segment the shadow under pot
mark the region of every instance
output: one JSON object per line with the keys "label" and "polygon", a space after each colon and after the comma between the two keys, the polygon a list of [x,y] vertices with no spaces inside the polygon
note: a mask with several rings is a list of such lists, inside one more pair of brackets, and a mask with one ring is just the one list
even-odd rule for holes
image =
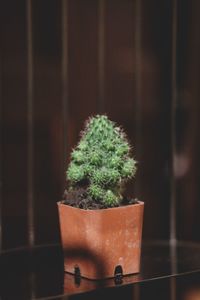
{"label": "shadow under pot", "polygon": [[64,253],[64,268],[66,272],[74,274],[78,272],[80,276],[90,279],[102,279],[114,277],[117,267],[125,275],[139,273],[140,269],[141,244],[143,219],[144,203],[139,201],[135,204],[113,208],[94,210],[86,210],[77,208],[58,202],[58,207],[61,235],[62,245]]}

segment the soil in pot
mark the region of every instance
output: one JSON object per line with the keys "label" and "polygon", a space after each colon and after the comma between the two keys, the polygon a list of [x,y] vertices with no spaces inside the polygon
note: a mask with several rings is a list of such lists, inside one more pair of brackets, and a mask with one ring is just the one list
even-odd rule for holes
{"label": "soil in pot", "polygon": [[[80,187],[70,191],[66,189],[63,196],[63,200],[62,203],[74,207],[84,209],[91,209],[89,210],[96,209],[103,209],[107,208],[104,204],[93,200],[87,193],[87,192],[86,188],[82,187]],[[123,206],[128,205],[135,204],[139,203],[137,199],[133,199],[128,197],[123,197],[125,198],[121,201],[119,206]]]}

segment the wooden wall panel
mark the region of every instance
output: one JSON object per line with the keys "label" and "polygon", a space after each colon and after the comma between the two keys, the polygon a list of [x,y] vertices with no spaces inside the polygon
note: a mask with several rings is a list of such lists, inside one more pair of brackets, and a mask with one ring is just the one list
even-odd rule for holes
{"label": "wooden wall panel", "polygon": [[169,208],[170,191],[169,168],[171,168],[171,159],[170,155],[171,145],[170,119],[171,115],[171,66],[172,60],[171,56],[172,46],[172,7],[171,2],[165,1],[161,3],[158,1],[130,1],[106,1],[105,39],[106,97],[106,107],[105,111],[125,128],[135,149],[135,155],[138,162],[138,171],[135,181],[129,187],[129,193],[133,193],[137,197],[145,202],[146,206],[145,213],[144,236],[148,238],[156,237],[159,238],[165,238],[169,237]]}
{"label": "wooden wall panel", "polygon": [[138,110],[136,122],[137,122],[137,134],[136,147],[138,143],[138,150],[139,170],[136,184],[139,197],[145,201],[146,207],[145,211],[144,236],[151,238],[169,238],[170,224],[171,172],[172,165],[171,152],[171,137],[172,97],[172,24],[173,9],[172,1],[161,1],[154,0],[152,1],[141,1],[141,8],[141,78],[139,98],[135,109]]}
{"label": "wooden wall panel", "polygon": [[[84,122],[89,116],[97,113],[98,105],[97,107],[98,95],[98,16],[98,2],[91,0],[82,1],[80,0],[71,0],[68,4],[68,19],[69,29],[68,46],[69,44],[68,52],[69,54],[68,59],[69,95],[69,128],[70,134],[68,146],[69,145],[68,150],[71,151],[71,149],[78,141],[80,129],[82,130]],[[69,152],[67,154],[67,160],[69,156]]]}
{"label": "wooden wall panel", "polygon": [[199,102],[200,92],[199,86],[200,70],[200,60],[199,56],[200,48],[200,22],[199,18],[200,4],[198,1],[191,1],[186,0],[182,1],[178,1],[178,32],[177,55],[178,70],[177,73],[177,123],[176,132],[177,140],[175,158],[175,168],[177,207],[177,231],[179,239],[196,240],[200,241],[199,228],[200,224],[199,217],[200,204],[199,199],[200,192],[199,185],[199,180],[200,176],[199,171],[199,118],[200,106]]}
{"label": "wooden wall panel", "polygon": [[[135,97],[136,80],[135,57],[136,52],[135,49],[136,25],[134,18],[136,15],[136,1],[129,0],[123,1],[118,1],[110,0],[105,2],[105,80],[105,88],[104,111],[114,121],[118,123],[116,124],[122,125],[128,136],[133,147],[133,153],[138,161],[136,153],[137,146],[136,137],[135,105],[136,104]],[[136,198],[135,184],[135,180],[133,180],[128,184],[126,185],[127,193],[128,194]]]}
{"label": "wooden wall panel", "polygon": [[[1,212],[3,249],[27,245],[29,241],[30,221],[27,216],[33,215],[34,244],[54,243],[59,241],[59,231],[56,201],[61,199],[65,184],[65,172],[71,150],[77,143],[84,121],[91,115],[98,113],[107,113],[110,118],[124,127],[134,148],[134,154],[139,163],[136,179],[127,186],[127,192],[146,202],[145,203],[144,238],[170,238],[171,199],[172,193],[171,189],[172,177],[175,176],[175,193],[178,239],[200,239],[197,230],[199,223],[198,213],[199,207],[198,159],[199,145],[198,138],[199,88],[199,21],[198,17],[199,7],[198,1],[118,0],[23,0],[18,2],[10,0],[1,2],[1,157],[1,182]],[[29,194],[30,164],[33,193],[32,201],[33,211],[30,207]],[[173,125],[176,125],[175,139],[176,145],[172,145]],[[31,4],[31,23],[27,13],[27,4]],[[32,61],[32,72],[27,66]],[[172,159],[174,159],[174,169],[172,174]],[[33,91],[30,98],[30,83]],[[177,11],[173,15],[177,3]]]}
{"label": "wooden wall panel", "polygon": [[52,0],[32,1],[33,38],[33,133],[33,186],[34,188],[33,195],[35,238],[35,243],[37,244],[57,242],[59,238],[57,209],[56,202],[60,200],[62,195],[63,169],[63,121],[61,89],[61,8],[61,1]]}
{"label": "wooden wall panel", "polygon": [[2,218],[2,245],[3,249],[18,247],[23,245],[27,245],[28,241],[27,198],[27,88],[27,78],[26,25],[26,5],[25,1],[18,2],[10,0],[1,4],[1,60],[1,104],[2,112],[0,121],[1,125],[2,159],[1,163],[2,171],[2,210],[1,214]]}
{"label": "wooden wall panel", "polygon": [[105,104],[104,110],[111,118],[124,125],[127,130],[132,126],[132,115],[134,103],[134,81],[133,77],[134,63],[134,38],[135,34],[134,11],[135,6],[133,0],[119,1],[110,0],[105,2]]}

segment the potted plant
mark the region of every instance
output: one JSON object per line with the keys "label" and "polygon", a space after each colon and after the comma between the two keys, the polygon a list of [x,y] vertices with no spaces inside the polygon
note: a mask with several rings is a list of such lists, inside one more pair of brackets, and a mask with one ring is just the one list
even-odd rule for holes
{"label": "potted plant", "polygon": [[129,179],[133,178],[136,172],[136,162],[131,156],[131,148],[121,127],[117,127],[115,123],[110,120],[104,115],[99,115],[89,118],[85,125],[85,129],[81,134],[81,138],[78,144],[71,154],[71,159],[66,174],[69,185],[64,194],[64,199],[58,205],[62,244],[64,252],[64,263],[65,271],[73,274],[78,272],[82,276],[91,279],[98,279],[114,277],[117,272],[123,273],[123,275],[129,274],[138,273],[140,269],[140,258],[143,215],[144,203],[124,196],[124,185]]}

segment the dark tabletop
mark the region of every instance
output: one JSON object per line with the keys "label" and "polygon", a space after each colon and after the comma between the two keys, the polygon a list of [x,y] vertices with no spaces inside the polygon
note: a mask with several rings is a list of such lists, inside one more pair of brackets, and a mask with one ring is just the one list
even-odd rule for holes
{"label": "dark tabletop", "polygon": [[0,288],[1,299],[44,299],[48,298],[53,299],[132,299],[140,300],[153,299],[165,300],[166,299],[179,300],[200,300],[200,244],[192,243],[180,242],[171,247],[167,241],[152,241],[143,243],[141,265],[141,271],[139,274],[123,277],[122,280],[110,279],[102,281],[93,281],[77,277],[63,272],[63,255],[60,245],[49,245],[36,247],[33,249],[23,248],[3,252],[1,256],[0,277],[1,275]]}

